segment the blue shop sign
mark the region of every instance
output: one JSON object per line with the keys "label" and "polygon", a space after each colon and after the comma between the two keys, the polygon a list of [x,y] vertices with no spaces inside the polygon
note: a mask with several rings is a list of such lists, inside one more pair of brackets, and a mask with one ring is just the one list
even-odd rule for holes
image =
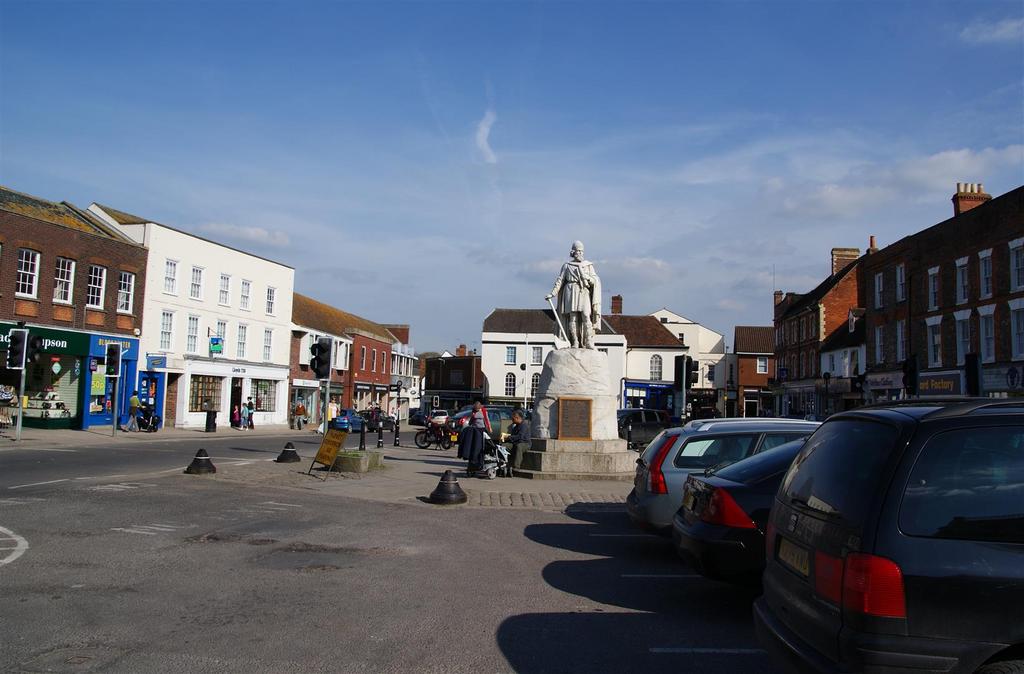
{"label": "blue shop sign", "polygon": [[164,355],[155,355],[147,354],[146,365],[146,370],[152,371],[153,370],[162,369],[167,367],[167,357]]}
{"label": "blue shop sign", "polygon": [[139,351],[139,340],[136,338],[120,336],[91,334],[90,337],[90,345],[89,356],[105,357],[107,345],[113,343],[120,343],[122,350],[122,360],[138,361]]}

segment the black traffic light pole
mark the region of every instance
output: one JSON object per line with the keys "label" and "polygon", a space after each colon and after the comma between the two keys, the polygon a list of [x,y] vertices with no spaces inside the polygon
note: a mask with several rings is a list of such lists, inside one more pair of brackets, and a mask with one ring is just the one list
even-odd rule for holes
{"label": "black traffic light pole", "polygon": [[[115,344],[108,344],[106,352],[105,365],[106,377],[114,377],[112,408],[112,437],[116,437],[116,433],[118,426],[118,406],[119,388],[121,364],[121,343]],[[111,370],[112,360],[114,368],[114,374],[111,374]]]}

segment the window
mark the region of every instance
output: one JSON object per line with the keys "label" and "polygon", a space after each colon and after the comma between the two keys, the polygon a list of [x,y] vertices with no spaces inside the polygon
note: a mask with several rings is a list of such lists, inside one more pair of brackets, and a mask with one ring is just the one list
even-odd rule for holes
{"label": "window", "polygon": [[[786,432],[766,433],[758,449],[758,456],[761,456],[764,452],[792,441],[803,439],[811,435],[809,430],[804,432]],[[780,472],[784,471],[788,466],[790,462],[786,461]]]}
{"label": "window", "polygon": [[756,370],[757,374],[768,374],[768,357],[757,357]]}
{"label": "window", "polygon": [[935,310],[939,308],[940,304],[940,288],[939,267],[935,267],[928,270],[928,292],[929,310]]}
{"label": "window", "polygon": [[135,277],[134,273],[119,271],[117,305],[117,312],[129,314],[133,311],[133,301]]}
{"label": "window", "polygon": [[216,324],[216,335],[222,339],[226,337],[227,326],[227,322],[223,320],[218,320]]}
{"label": "window", "polygon": [[371,365],[371,371],[376,373],[377,369],[377,350],[372,348]]}
{"label": "window", "polygon": [[662,356],[655,354],[650,357],[649,370],[650,368],[650,381],[660,381],[662,378]]}
{"label": "window", "polygon": [[536,400],[540,379],[540,373],[533,373],[531,377],[530,394],[530,400]]}
{"label": "window", "polygon": [[249,311],[249,299],[251,296],[253,287],[252,282],[243,280],[242,283],[242,295],[239,300],[239,308]]}
{"label": "window", "polygon": [[19,296],[35,298],[37,295],[40,253],[27,249],[19,249],[15,294]]}
{"label": "window", "polygon": [[277,387],[278,382],[274,380],[253,379],[252,382],[251,394],[254,400],[254,411],[263,412],[274,412],[276,409]]}
{"label": "window", "polygon": [[177,294],[177,261],[166,258],[165,267],[164,292],[170,294]]}
{"label": "window", "polygon": [[[684,444],[674,459],[674,465],[679,468],[696,468],[712,466],[722,463],[733,463],[747,456],[754,447],[756,435],[731,435],[715,438],[702,438],[694,437]],[[684,440],[689,436],[679,435]]]}
{"label": "window", "polygon": [[335,342],[334,355],[334,365],[335,369],[346,369],[348,360],[347,353],[347,346],[345,342],[339,340]]}
{"label": "window", "polygon": [[191,271],[190,294],[191,299],[201,300],[203,297],[203,282],[204,268],[193,266]]}
{"label": "window", "polygon": [[542,347],[535,346],[531,348],[532,355],[531,362],[534,365],[542,365],[543,351]]}
{"label": "window", "polygon": [[1024,543],[1024,530],[1020,525],[1020,485],[1024,483],[1024,453],[1008,449],[1024,447],[1024,429],[1018,426],[955,430],[939,434],[930,439],[915,463],[900,507],[899,526],[903,533],[912,536],[1012,543]]}
{"label": "window", "polygon": [[225,274],[221,274],[219,282],[219,304],[227,307],[230,303],[230,275]]}
{"label": "window", "polygon": [[884,326],[876,326],[874,332],[874,361],[876,364],[880,364],[884,362]]}
{"label": "window", "polygon": [[173,325],[174,313],[170,311],[162,311],[161,315],[160,330],[160,349],[166,351],[171,349],[173,341]]}
{"label": "window", "polygon": [[983,362],[995,362],[994,330],[994,316],[990,314],[980,316],[981,340],[981,355]]}
{"label": "window", "polygon": [[387,365],[386,352],[382,349],[381,354],[381,361],[380,365],[382,373],[387,374]]}
{"label": "window", "polygon": [[517,360],[517,347],[513,346],[506,346],[505,365],[512,365],[516,364]]}
{"label": "window", "polygon": [[874,281],[874,308],[883,308],[883,273],[880,272],[875,274]]}
{"label": "window", "polygon": [[506,397],[515,397],[516,381],[516,377],[514,373],[508,372],[505,377],[504,393]]}
{"label": "window", "polygon": [[58,257],[56,261],[54,293],[53,294],[53,302],[67,304],[71,303],[73,294],[74,276],[76,264],[74,260],[62,257]]}
{"label": "window", "polygon": [[980,297],[985,298],[991,297],[993,292],[991,249],[989,249],[978,253],[979,259],[979,273]]}
{"label": "window", "polygon": [[193,354],[198,352],[199,321],[199,317],[195,315],[189,315],[187,321],[186,346],[186,351]]}
{"label": "window", "polygon": [[237,332],[237,337],[236,358],[246,358],[247,338],[247,325],[243,324],[239,324]]}
{"label": "window", "polygon": [[1024,358],[1024,308],[1011,311],[1012,350],[1014,360]]}
{"label": "window", "polygon": [[929,367],[939,367],[942,365],[941,348],[941,324],[928,325],[929,353]]}
{"label": "window", "polygon": [[90,265],[88,280],[86,306],[90,308],[103,309],[104,303],[105,284],[106,276],[106,268],[98,265]]}
{"label": "window", "polygon": [[272,351],[273,329],[265,329],[264,333],[263,348],[263,359],[266,363],[272,360]]}
{"label": "window", "polygon": [[906,290],[905,267],[904,263],[896,266],[896,301],[904,301],[906,298]]}
{"label": "window", "polygon": [[276,289],[272,287],[268,287],[266,294],[266,314],[270,315],[274,315]]}
{"label": "window", "polygon": [[204,403],[208,401],[211,409],[218,409],[221,396],[221,385],[222,379],[218,377],[202,375],[192,375],[190,380],[189,407],[189,412],[205,412]]}
{"label": "window", "polygon": [[905,320],[898,320],[895,325],[896,333],[896,361],[901,364],[906,358],[906,336],[905,332],[906,322]]}
{"label": "window", "polygon": [[970,352],[970,325],[969,318],[956,319],[957,351],[957,365],[964,365],[966,354]]}
{"label": "window", "polygon": [[969,292],[969,283],[966,258],[962,258],[957,261],[955,279],[956,277],[956,301],[958,305],[967,301]]}
{"label": "window", "polygon": [[1024,238],[1010,242],[1010,287],[1011,291],[1016,291],[1024,289]]}
{"label": "window", "polygon": [[366,360],[367,350],[364,345],[361,349],[361,353],[360,370],[365,371],[366,367]]}

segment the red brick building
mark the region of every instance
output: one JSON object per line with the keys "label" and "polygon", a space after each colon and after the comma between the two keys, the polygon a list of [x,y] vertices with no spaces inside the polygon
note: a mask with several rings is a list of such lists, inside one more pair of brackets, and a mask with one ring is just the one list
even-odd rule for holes
{"label": "red brick building", "polygon": [[862,265],[865,285],[867,372],[864,391],[869,400],[891,399],[904,395],[903,362],[915,360],[920,373],[919,388],[920,395],[967,394],[967,362],[976,357],[980,362],[981,394],[998,396],[1024,395],[1024,186],[993,199],[980,184],[957,184],[951,218],[887,246],[865,260]]}
{"label": "red brick building", "polygon": [[[862,306],[863,283],[860,269],[864,259],[857,248],[833,248],[831,252],[831,274],[812,290],[804,294],[776,291],[774,298],[774,353],[778,363],[778,375],[774,381],[775,411],[779,416],[819,414],[823,411],[824,382],[821,378],[820,357],[822,343],[840,329],[847,329],[850,309]],[[869,253],[873,252],[873,237]]]}
{"label": "red brick building", "polygon": [[[730,370],[727,374],[727,391],[726,416],[759,416],[770,411],[772,407],[772,393],[768,383],[776,377],[776,363],[773,351],[773,339],[774,329],[770,326],[736,326],[734,332],[733,357],[728,359]],[[735,372],[730,371],[735,366]]]}

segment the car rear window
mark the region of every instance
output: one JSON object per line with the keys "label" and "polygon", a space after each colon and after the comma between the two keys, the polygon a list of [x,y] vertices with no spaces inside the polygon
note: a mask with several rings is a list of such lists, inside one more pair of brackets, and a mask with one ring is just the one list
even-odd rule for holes
{"label": "car rear window", "polygon": [[793,462],[784,480],[781,492],[784,499],[790,503],[838,517],[854,525],[862,525],[869,505],[879,486],[879,474],[893,449],[898,435],[897,428],[879,422],[855,420],[837,420],[824,423],[807,441],[804,448]]}
{"label": "car rear window", "polygon": [[955,430],[939,434],[929,440],[919,456],[911,473],[901,506],[899,524],[904,533],[915,536],[998,542],[1024,543],[1024,427],[992,427]]}
{"label": "car rear window", "polygon": [[790,442],[756,454],[721,469],[715,473],[716,476],[739,483],[752,484],[785,471],[790,465],[804,443],[802,439]]}
{"label": "car rear window", "polygon": [[674,465],[678,468],[703,468],[724,463],[733,463],[749,455],[753,448],[758,434],[731,434],[719,436],[680,436],[688,439],[675,456]]}

